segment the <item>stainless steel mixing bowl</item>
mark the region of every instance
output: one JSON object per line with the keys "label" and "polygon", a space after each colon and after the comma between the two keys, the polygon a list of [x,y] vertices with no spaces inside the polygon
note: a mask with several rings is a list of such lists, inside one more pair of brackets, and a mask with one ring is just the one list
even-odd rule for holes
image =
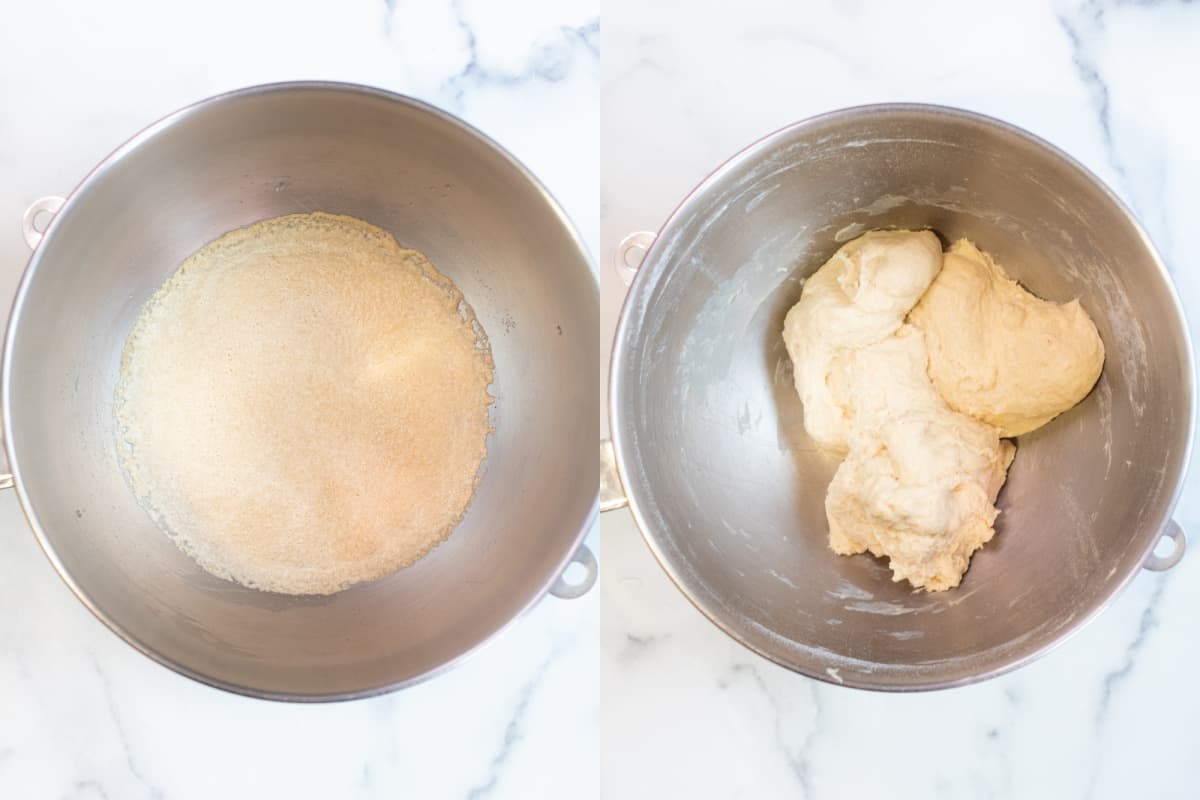
{"label": "stainless steel mixing bowl", "polygon": [[[20,501],[46,553],[69,586],[94,613],[136,648],[188,676],[236,692],[292,700],[347,698],[385,691],[433,674],[473,650],[552,589],[563,597],[581,594],[595,577],[595,562],[579,541],[596,513],[597,469],[592,454],[598,430],[598,285],[584,246],[557,203],[519,163],[480,133],[441,111],[391,93],[349,85],[310,83],[256,87],[206,100],[158,122],[118,149],[78,186],[41,238],[35,212],[59,205],[53,199],[36,205],[26,219],[27,238],[37,246],[21,283],[8,328],[3,365],[3,412],[7,454]],[[382,227],[423,253],[461,288],[490,337],[495,362],[494,427],[476,498],[451,538],[412,568],[329,597],[293,597],[252,591],[208,575],[164,536],[137,504],[117,465],[111,405],[120,352],[142,304],[190,253],[228,230],[271,216],[313,210],[349,214]],[[558,580],[572,558],[589,567],[582,585]]]}
{"label": "stainless steel mixing bowl", "polygon": [[[623,308],[615,340],[610,387],[611,428],[617,469],[605,482],[603,507],[620,505],[622,489],[648,544],[672,580],[705,615],[736,639],[777,663],[817,678],[858,687],[898,690],[952,686],[992,676],[1029,661],[1093,618],[1142,567],[1167,568],[1182,556],[1183,533],[1170,519],[1184,476],[1193,429],[1193,360],[1181,309],[1163,264],[1137,222],[1101,182],[1066,155],[1028,133],[993,119],[937,106],[892,105],[850,109],[811,119],[769,135],[718,169],[685,200],[651,241]],[[942,593],[914,592],[907,583],[893,583],[883,560],[836,556],[829,550],[823,498],[837,462],[808,439],[781,334],[784,313],[798,300],[803,280],[844,242],[866,230],[887,226],[936,229],[947,241],[969,236],[1040,297],[1062,300],[1078,297],[1096,322],[1108,350],[1098,386],[1081,405],[1021,440],[1000,502],[997,536],[976,555],[960,588]],[[1152,555],[1161,536],[1174,541],[1171,556]]]}

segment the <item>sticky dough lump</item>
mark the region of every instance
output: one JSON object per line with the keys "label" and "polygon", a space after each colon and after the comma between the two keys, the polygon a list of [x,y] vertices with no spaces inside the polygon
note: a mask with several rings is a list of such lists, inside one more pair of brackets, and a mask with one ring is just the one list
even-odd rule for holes
{"label": "sticky dough lump", "polygon": [[[805,429],[821,446],[843,457],[825,497],[831,548],[841,555],[868,552],[888,559],[895,580],[933,591],[957,587],[975,551],[994,536],[995,501],[1015,454],[1015,445],[1003,437],[1035,428],[1082,400],[1098,377],[1104,353],[1094,326],[1076,302],[1062,305],[1041,301],[1007,278],[997,264],[967,241],[956,243],[945,256],[933,232],[872,231],[848,243],[806,281],[800,301],[787,313],[783,337],[794,367],[795,386],[803,402]],[[1047,368],[1037,352],[1022,357],[1023,348],[1037,347],[1048,335],[1060,340],[1048,352],[1059,368]]]}

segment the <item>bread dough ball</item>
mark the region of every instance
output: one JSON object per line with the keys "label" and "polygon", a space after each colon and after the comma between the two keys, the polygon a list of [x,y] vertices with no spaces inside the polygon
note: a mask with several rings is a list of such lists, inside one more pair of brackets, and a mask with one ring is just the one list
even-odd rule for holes
{"label": "bread dough ball", "polygon": [[929,374],[938,392],[952,408],[1000,428],[1002,436],[1013,437],[1034,430],[1083,400],[1098,379],[1104,362],[1104,348],[1095,325],[1076,299],[1064,304],[1041,300],[1010,279],[993,259],[966,240],[959,240],[947,251],[941,271],[910,315],[910,321],[924,331],[929,354]]}
{"label": "bread dough ball", "polygon": [[848,450],[854,409],[840,380],[855,349],[881,341],[896,332],[942,266],[941,244],[933,232],[873,231],[845,244],[824,266],[806,280],[801,301],[788,312],[784,328],[784,341],[793,363],[795,386],[804,403],[804,422],[807,432],[822,447],[844,455]]}
{"label": "bread dough ball", "polygon": [[889,558],[894,577],[934,591],[958,586],[971,554],[994,534],[995,499],[1014,454],[1013,444],[1001,440],[997,429],[952,410],[937,393],[927,375],[927,352],[922,331],[903,321],[942,267],[940,240],[931,232],[871,232],[845,245],[807,281],[800,300],[785,319],[784,340],[794,365],[796,388],[804,403],[805,428],[821,446],[846,455],[831,484],[825,501],[832,549],[845,555],[867,551]]}

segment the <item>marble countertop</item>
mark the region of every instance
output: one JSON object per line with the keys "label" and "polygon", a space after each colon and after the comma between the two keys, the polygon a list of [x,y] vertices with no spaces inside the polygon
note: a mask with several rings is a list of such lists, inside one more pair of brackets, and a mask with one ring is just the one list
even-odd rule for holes
{"label": "marble countertop", "polygon": [[[150,661],[112,635],[72,596],[41,553],[11,492],[0,492],[0,798],[52,798],[395,798],[543,798],[570,787],[573,797],[596,797],[599,783],[598,591],[574,602],[548,598],[461,667],[409,690],[376,699],[320,706],[295,706],[236,697],[189,681]],[[0,222],[0,293],[7,304],[28,254],[17,223],[28,204],[43,194],[65,194],[109,151],[151,121],[190,102],[237,87],[279,80],[322,79],[362,82],[417,96],[463,117],[505,145],[549,186],[597,253],[599,177],[599,12],[596,0],[525,4],[517,10],[472,0],[318,2],[306,0],[180,4],[130,0],[96,4],[51,1],[7,5],[0,29]]]}
{"label": "marble countertop", "polygon": [[[1142,573],[1103,615],[1050,655],[1013,674],[965,689],[914,695],[874,694],[818,683],[777,668],[727,638],[692,608],[655,563],[625,510],[603,516],[601,654],[603,773],[607,798],[813,798],[1195,798],[1200,794],[1200,686],[1193,675],[1200,656],[1200,553],[1193,552],[1170,573]],[[932,2],[910,3],[745,0],[733,5],[682,0],[604,0],[601,255],[603,348],[607,354],[624,290],[609,266],[617,243],[627,232],[657,228],[681,199],[713,168],[760,136],[806,116],[855,104],[904,100],[942,103],[984,112],[1021,125],[1072,153],[1109,183],[1140,216],[1169,265],[1194,325],[1200,318],[1200,209],[1194,187],[1200,184],[1200,105],[1194,100],[1200,67],[1200,5],[1178,2]],[[1193,550],[1200,550],[1200,470],[1194,470],[1175,518],[1193,532]]]}
{"label": "marble countertop", "polygon": [[[572,603],[549,598],[461,667],[415,688],[376,699],[317,707],[248,700],[201,686],[156,665],[115,638],[76,601],[40,552],[11,493],[0,493],[0,798],[396,797],[532,799],[557,796],[629,798],[851,798],[877,796],[972,798],[1188,798],[1200,795],[1200,691],[1192,667],[1199,660],[1200,558],[1195,551],[1170,573],[1140,575],[1102,616],[1049,656],[1010,675],[966,689],[916,695],[871,694],[818,683],[770,665],[724,636],[688,604],[654,562],[625,511],[604,516],[600,591]],[[606,357],[624,289],[607,266],[623,234],[656,226],[704,175],[751,140],[807,115],[859,103],[902,100],[948,103],[1006,118],[1065,148],[1105,179],[1138,213],[1168,263],[1193,321],[1200,320],[1200,207],[1192,188],[1200,183],[1200,106],[1192,98],[1200,68],[1200,5],[1184,2],[868,2],[745,0],[735,5],[677,0],[523,0],[515,6],[479,0],[274,0],[172,4],[127,0],[101,5],[49,0],[11,6],[0,29],[0,221],[0,295],[10,296],[28,254],[15,223],[39,195],[67,192],[106,153],[146,123],[196,99],[248,84],[306,78],[358,81],[412,94],[465,117],[524,160],[568,209],[602,267],[602,350]],[[1176,518],[1200,533],[1200,474],[1194,471]]]}

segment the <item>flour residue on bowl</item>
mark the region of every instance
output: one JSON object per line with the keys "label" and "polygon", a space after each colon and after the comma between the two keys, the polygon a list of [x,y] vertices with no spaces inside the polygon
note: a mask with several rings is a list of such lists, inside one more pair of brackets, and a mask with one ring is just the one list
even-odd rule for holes
{"label": "flour residue on bowl", "polygon": [[487,338],[458,288],[420,253],[402,248],[387,232],[351,217],[314,213],[272,218],[227,234],[192,254],[146,304],[124,347],[115,399],[118,452],[138,501],[174,541],[210,573],[258,589],[293,594],[328,594],[412,564],[445,539],[465,515],[486,450],[493,363]]}

